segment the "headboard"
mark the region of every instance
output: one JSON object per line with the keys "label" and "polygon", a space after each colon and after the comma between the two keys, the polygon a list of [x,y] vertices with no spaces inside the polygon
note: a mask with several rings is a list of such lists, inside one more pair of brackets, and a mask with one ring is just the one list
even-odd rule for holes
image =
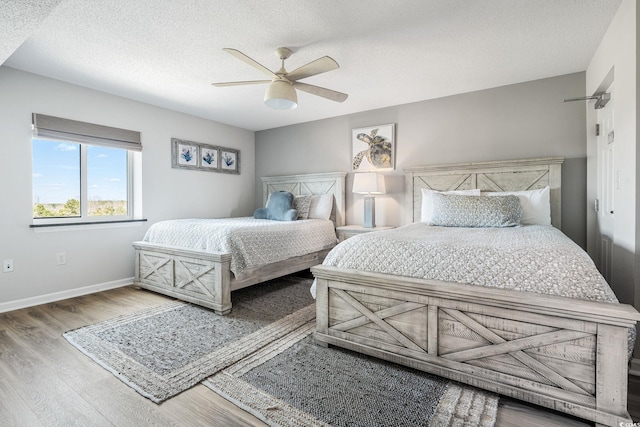
{"label": "headboard", "polygon": [[263,207],[266,203],[269,193],[276,191],[286,191],[291,192],[294,196],[301,195],[309,195],[334,194],[335,223],[337,227],[345,224],[345,172],[337,172],[333,173],[324,173],[266,177],[262,177],[263,187]]}
{"label": "headboard", "polygon": [[548,185],[550,189],[551,211],[551,221],[553,226],[560,229],[561,223],[561,166],[565,157],[548,157],[531,159],[435,165],[405,168],[407,212],[407,221],[412,222],[420,221],[421,215],[421,188],[443,191],[473,189],[478,188],[482,191],[516,191],[538,189],[543,188]]}

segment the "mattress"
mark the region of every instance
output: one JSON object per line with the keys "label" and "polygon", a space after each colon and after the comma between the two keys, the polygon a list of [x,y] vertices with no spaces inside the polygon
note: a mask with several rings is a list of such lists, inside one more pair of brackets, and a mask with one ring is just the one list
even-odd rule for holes
{"label": "mattress", "polygon": [[162,221],[152,225],[142,240],[149,243],[206,252],[223,252],[232,254],[230,270],[237,278],[247,268],[276,262],[333,247],[337,241],[333,222],[329,220],[315,219],[292,221],[277,221],[247,217],[212,219],[183,219]]}

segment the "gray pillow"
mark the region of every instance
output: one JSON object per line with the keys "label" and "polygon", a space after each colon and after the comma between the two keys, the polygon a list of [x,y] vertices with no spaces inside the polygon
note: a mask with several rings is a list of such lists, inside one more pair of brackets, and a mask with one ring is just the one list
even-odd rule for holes
{"label": "gray pillow", "polygon": [[254,218],[259,219],[265,219],[283,221],[296,221],[298,214],[297,210],[293,209],[293,197],[292,193],[284,191],[278,191],[270,194],[265,208],[256,209],[254,213]]}
{"label": "gray pillow", "polygon": [[451,227],[508,227],[520,225],[520,219],[522,213],[519,198],[513,195],[492,197],[483,197],[460,195],[433,194],[433,217],[431,225]]}
{"label": "gray pillow", "polygon": [[298,196],[295,196],[293,200],[293,208],[297,210],[298,214],[297,219],[300,220],[308,219],[309,212],[311,201],[311,195],[302,195]]}

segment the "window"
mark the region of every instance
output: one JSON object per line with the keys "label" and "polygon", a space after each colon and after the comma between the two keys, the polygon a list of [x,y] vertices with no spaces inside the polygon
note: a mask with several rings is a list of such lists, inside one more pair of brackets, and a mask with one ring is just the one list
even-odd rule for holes
{"label": "window", "polygon": [[33,193],[33,222],[35,226],[71,223],[98,222],[129,220],[139,217],[133,209],[140,203],[134,204],[133,194],[140,194],[133,189],[139,187],[139,179],[134,183],[139,167],[141,146],[140,133],[48,116],[33,114],[34,134],[32,141]]}

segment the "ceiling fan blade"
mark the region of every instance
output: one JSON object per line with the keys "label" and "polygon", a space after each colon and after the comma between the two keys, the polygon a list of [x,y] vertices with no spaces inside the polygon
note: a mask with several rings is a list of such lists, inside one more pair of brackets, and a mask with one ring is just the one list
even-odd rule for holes
{"label": "ceiling fan blade", "polygon": [[222,49],[232,55],[238,59],[259,70],[273,78],[279,79],[279,77],[273,72],[261,64],[249,57],[243,53],[235,49],[229,48],[224,48]]}
{"label": "ceiling fan blade", "polygon": [[267,84],[272,82],[272,80],[258,80],[254,81],[246,81],[228,82],[212,83],[213,86],[219,87],[234,86],[242,85],[263,84]]}
{"label": "ceiling fan blade", "polygon": [[295,81],[319,74],[337,69],[339,66],[337,62],[327,55],[318,59],[300,67],[286,74],[286,78],[291,81]]}
{"label": "ceiling fan blade", "polygon": [[338,102],[344,102],[348,98],[347,94],[336,91],[313,85],[297,82],[293,82],[292,84],[295,88],[308,93],[326,98],[327,99]]}

